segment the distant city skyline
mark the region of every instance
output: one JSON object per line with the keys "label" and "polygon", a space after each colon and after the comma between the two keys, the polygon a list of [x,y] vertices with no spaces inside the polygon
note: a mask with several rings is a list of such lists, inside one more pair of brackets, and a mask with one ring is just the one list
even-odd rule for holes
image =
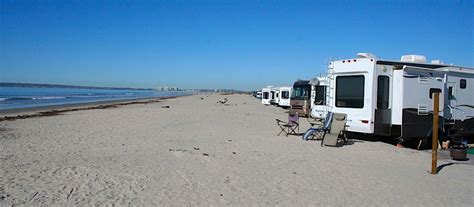
{"label": "distant city skyline", "polygon": [[425,55],[430,60],[441,59],[444,63],[474,67],[474,1],[325,1],[321,2],[303,1],[157,1],[22,1],[7,1],[0,2],[0,82],[14,82],[95,86],[149,88],[168,86],[190,89],[195,88],[253,90],[270,85],[278,86],[291,85],[296,79],[309,79],[325,72],[327,61],[332,58],[353,58],[359,52],[370,52],[380,58],[398,60],[402,55],[411,54]]}

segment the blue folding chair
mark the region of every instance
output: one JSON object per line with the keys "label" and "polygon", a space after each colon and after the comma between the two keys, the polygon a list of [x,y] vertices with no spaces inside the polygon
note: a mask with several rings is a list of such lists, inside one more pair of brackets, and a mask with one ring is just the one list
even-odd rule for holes
{"label": "blue folding chair", "polygon": [[330,129],[331,123],[333,118],[333,114],[332,112],[328,112],[324,121],[323,125],[316,128],[313,127],[307,130],[303,135],[302,139],[306,141],[312,139],[320,139],[324,137],[325,133],[327,133]]}

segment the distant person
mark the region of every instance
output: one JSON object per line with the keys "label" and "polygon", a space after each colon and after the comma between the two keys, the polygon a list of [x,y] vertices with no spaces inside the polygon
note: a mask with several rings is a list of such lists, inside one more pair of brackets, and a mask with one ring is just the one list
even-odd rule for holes
{"label": "distant person", "polygon": [[224,104],[229,100],[226,98],[222,99],[224,100],[219,100],[218,103]]}

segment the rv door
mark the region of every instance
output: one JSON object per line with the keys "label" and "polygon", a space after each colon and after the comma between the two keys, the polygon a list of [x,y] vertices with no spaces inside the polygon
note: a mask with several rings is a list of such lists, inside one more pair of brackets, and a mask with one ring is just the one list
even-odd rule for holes
{"label": "rv door", "polygon": [[446,116],[445,118],[450,119],[456,119],[455,114],[457,113],[456,109],[455,109],[457,105],[456,94],[456,89],[457,83],[452,81],[448,81],[446,85],[447,89],[445,100],[447,104],[446,105],[447,108],[445,108]]}
{"label": "rv door", "polygon": [[377,79],[377,91],[375,115],[374,124],[374,134],[387,136],[391,136],[391,110],[389,106],[390,94],[390,82],[391,80],[389,76],[385,75],[379,75]]}

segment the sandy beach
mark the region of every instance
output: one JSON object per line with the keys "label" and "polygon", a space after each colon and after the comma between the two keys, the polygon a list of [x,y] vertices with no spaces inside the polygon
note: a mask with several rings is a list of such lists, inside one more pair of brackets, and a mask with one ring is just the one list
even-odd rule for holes
{"label": "sandy beach", "polygon": [[[320,147],[320,141],[302,141],[300,136],[277,136],[279,129],[275,122],[276,118],[286,120],[286,110],[277,107],[261,105],[259,100],[247,95],[225,95],[213,94],[188,96],[143,104],[124,105],[112,108],[71,111],[53,116],[44,116],[0,122],[0,206],[23,204],[29,206],[82,206],[111,204],[141,206],[321,206],[470,206],[474,204],[474,166],[471,162],[457,162],[441,158],[437,165],[445,165],[437,175],[429,174],[431,159],[430,152],[396,147],[386,143],[355,140],[349,145],[337,148]],[[301,124],[300,133],[310,127],[305,119],[300,119]],[[224,105],[216,102],[226,97],[230,100]]]}

